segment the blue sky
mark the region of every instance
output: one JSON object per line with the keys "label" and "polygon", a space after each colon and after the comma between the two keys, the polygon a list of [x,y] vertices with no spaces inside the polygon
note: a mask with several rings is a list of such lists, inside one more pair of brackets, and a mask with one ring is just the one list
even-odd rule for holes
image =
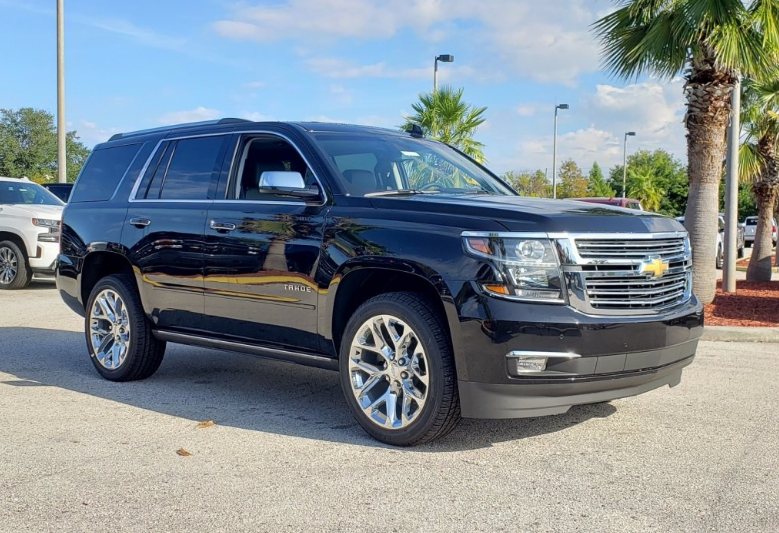
{"label": "blue sky", "polygon": [[[555,102],[568,102],[572,108],[559,116],[558,161],[571,156],[587,171],[595,159],[605,168],[621,162],[623,132],[633,129],[639,134],[629,141],[629,150],[664,148],[685,159],[682,81],[616,80],[600,70],[597,44],[588,25],[614,7],[608,0],[277,0],[249,0],[234,2],[220,0],[103,2],[66,0],[66,89],[68,125],[91,147],[116,132],[228,116],[265,120],[320,120],[398,127],[420,92],[431,91],[433,58],[439,54],[454,54],[455,63],[440,65],[440,83],[464,88],[467,101],[489,109],[476,138],[485,143],[489,167],[498,172],[551,167],[553,112]],[[0,0],[0,45],[5,52],[0,68],[0,108],[56,108],[56,44],[54,0]]]}

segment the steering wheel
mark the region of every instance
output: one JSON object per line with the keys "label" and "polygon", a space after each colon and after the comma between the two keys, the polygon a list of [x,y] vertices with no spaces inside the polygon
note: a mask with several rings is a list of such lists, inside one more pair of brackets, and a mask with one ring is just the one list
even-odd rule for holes
{"label": "steering wheel", "polygon": [[440,191],[444,189],[443,188],[439,183],[440,182],[436,181],[421,186],[418,190],[423,191],[432,190],[436,190]]}

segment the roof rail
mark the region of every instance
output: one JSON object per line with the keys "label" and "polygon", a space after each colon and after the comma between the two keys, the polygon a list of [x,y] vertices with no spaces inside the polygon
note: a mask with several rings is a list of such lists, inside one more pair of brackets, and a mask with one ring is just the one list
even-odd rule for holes
{"label": "roof rail", "polygon": [[109,138],[108,142],[120,139],[158,132],[179,130],[211,125],[221,125],[242,123],[251,122],[250,120],[238,118],[223,118],[216,120],[204,121],[180,124],[147,129],[123,133],[118,133]]}

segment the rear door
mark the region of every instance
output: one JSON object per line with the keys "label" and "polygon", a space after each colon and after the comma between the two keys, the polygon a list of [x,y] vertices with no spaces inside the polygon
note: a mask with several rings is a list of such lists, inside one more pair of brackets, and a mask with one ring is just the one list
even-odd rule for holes
{"label": "rear door", "polygon": [[132,262],[138,269],[139,285],[145,310],[157,327],[196,330],[203,329],[204,308],[203,279],[204,255],[204,233],[207,213],[215,193],[217,180],[230,135],[220,134],[168,139],[161,141],[132,194],[122,236],[123,243],[129,248]]}
{"label": "rear door", "polygon": [[320,288],[314,276],[318,267],[326,209],[324,191],[321,198],[309,202],[258,192],[258,181],[263,171],[283,170],[300,172],[308,185],[318,182],[301,153],[288,139],[276,134],[236,134],[235,158],[224,199],[215,201],[209,209],[206,225],[205,306],[211,331],[220,335],[248,340],[257,343],[315,351],[319,350],[317,323],[317,305]]}

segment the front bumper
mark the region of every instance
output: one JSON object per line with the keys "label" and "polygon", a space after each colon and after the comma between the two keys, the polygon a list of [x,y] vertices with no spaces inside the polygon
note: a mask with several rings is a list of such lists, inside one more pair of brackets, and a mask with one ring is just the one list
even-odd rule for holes
{"label": "front bumper", "polygon": [[[675,309],[651,316],[595,316],[585,314],[569,306],[522,304],[479,295],[461,286],[459,341],[455,354],[462,415],[474,418],[518,418],[564,413],[573,405],[602,402],[638,394],[667,385],[673,386],[679,383],[682,369],[692,362],[703,327],[703,308],[694,297]],[[522,374],[516,372],[517,361],[509,355],[518,352],[577,354],[574,358],[550,358],[544,372]]]}
{"label": "front bumper", "polygon": [[[673,387],[681,382],[682,369],[692,362],[697,341],[693,341],[683,346],[683,352],[691,354],[682,359],[657,367],[589,376],[511,384],[495,384],[458,381],[463,417],[472,418],[519,418],[551,415],[564,413],[575,405],[597,403],[641,394],[666,385]],[[680,347],[653,353],[652,357],[664,359],[673,358]],[[645,354],[629,354],[639,356]]]}
{"label": "front bumper", "polygon": [[55,275],[56,260],[59,252],[59,243],[55,242],[51,243],[47,242],[36,242],[36,257],[29,257],[29,263],[32,270],[35,274],[50,275]]}

